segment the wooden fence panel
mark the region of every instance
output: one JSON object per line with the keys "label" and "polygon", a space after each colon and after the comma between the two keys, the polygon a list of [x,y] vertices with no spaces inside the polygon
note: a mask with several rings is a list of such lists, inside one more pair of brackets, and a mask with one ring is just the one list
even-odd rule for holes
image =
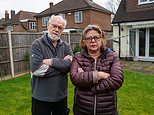
{"label": "wooden fence panel", "polygon": [[[28,71],[29,67],[29,60],[27,60],[26,61],[25,56],[28,56],[29,52],[29,49],[33,41],[41,36],[42,36],[43,33],[37,33],[19,32],[14,32],[12,33],[11,34],[12,46],[14,69],[15,75],[23,72]],[[8,33],[0,33],[0,79],[6,76],[6,75],[10,75],[11,73],[10,59],[9,44]],[[81,38],[81,33],[63,33],[62,36],[62,40],[66,41],[71,44],[72,49],[73,51],[75,47],[79,42]],[[109,46],[112,47],[112,41],[109,40],[108,43]]]}
{"label": "wooden fence panel", "polygon": [[[42,36],[42,33],[23,33],[13,32],[12,34],[11,32],[12,47],[13,55],[14,69],[14,73],[17,74],[27,71],[29,68],[29,62],[25,61],[25,54],[29,53],[29,50],[30,46],[34,40]],[[0,77],[1,77],[12,74],[11,73],[10,58],[10,57],[8,36],[8,33],[0,33]]]}
{"label": "wooden fence panel", "polygon": [[8,37],[8,33],[0,33],[0,76],[5,76],[10,74],[10,63],[9,62],[10,58],[8,57],[10,57],[9,52],[9,46]]}
{"label": "wooden fence panel", "polygon": [[43,35],[41,34],[43,33],[14,33],[10,34],[12,35],[12,43],[13,53],[14,67],[14,71],[15,73],[19,73],[27,71],[29,68],[28,69],[29,62],[26,62],[25,60],[25,56],[28,52],[29,55],[29,49],[33,41]]}
{"label": "wooden fence panel", "polygon": [[[65,33],[63,34],[62,35],[62,40],[67,41],[69,43],[70,41],[70,44],[73,51],[76,45],[77,44],[78,44],[81,38],[81,33]],[[70,39],[71,40],[69,40],[69,39]]]}

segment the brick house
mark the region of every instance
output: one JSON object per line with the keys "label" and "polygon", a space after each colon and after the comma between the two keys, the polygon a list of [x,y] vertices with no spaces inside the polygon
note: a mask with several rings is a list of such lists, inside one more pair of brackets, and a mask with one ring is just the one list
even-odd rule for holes
{"label": "brick house", "polygon": [[116,41],[113,45],[114,51],[115,49],[118,54],[119,52],[119,56],[123,58],[136,60],[147,61],[154,61],[154,0],[121,0],[121,2],[118,9],[116,14],[112,22],[113,24],[113,36],[117,42],[116,44]]}
{"label": "brick house", "polygon": [[52,1],[50,4],[49,2],[49,8],[48,8],[35,16],[37,20],[38,26],[38,32],[45,31],[47,27],[47,23],[49,19],[52,14],[58,15],[62,15],[67,21],[68,22],[67,25],[66,29],[82,29],[89,24],[96,24],[100,26],[101,26],[104,31],[111,31],[111,14],[113,13],[108,10],[95,3],[91,0],[62,0],[62,1],[54,5],[53,5]]}
{"label": "brick house", "polygon": [[11,18],[9,18],[9,14],[8,11],[5,11],[5,18],[0,19],[0,32],[5,32],[9,30],[13,32],[35,32],[37,31],[37,27],[36,18],[35,20],[34,15],[38,14],[37,13],[25,11],[20,11],[16,14],[15,15],[15,11],[11,10]]}

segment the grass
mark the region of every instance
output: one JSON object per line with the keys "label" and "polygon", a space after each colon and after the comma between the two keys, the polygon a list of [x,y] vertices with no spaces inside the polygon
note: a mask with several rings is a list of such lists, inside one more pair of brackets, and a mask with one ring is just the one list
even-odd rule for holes
{"label": "grass", "polygon": [[124,71],[125,81],[122,88],[118,91],[118,104],[119,114],[122,115],[154,115],[154,80],[154,75],[148,75],[146,74],[129,71]]}
{"label": "grass", "polygon": [[0,83],[0,115],[30,115],[30,108],[31,104],[30,106],[31,97],[30,84],[29,79],[30,81],[30,77],[29,75],[25,75],[25,76],[17,78],[11,79],[12,80],[2,81]]}
{"label": "grass", "polygon": [[[149,75],[141,73],[134,72],[127,70],[124,71],[125,80],[123,86],[119,89],[117,93],[118,95],[118,105],[119,115],[153,115],[154,113],[154,84],[154,75]],[[31,115],[31,99],[30,80],[30,75],[24,75],[24,76],[17,78],[5,81],[0,81],[0,115]],[[73,101],[73,96],[74,92],[73,90],[73,86],[70,81],[69,83],[68,90],[68,101],[69,107],[71,110],[70,115],[73,115],[72,111]]]}

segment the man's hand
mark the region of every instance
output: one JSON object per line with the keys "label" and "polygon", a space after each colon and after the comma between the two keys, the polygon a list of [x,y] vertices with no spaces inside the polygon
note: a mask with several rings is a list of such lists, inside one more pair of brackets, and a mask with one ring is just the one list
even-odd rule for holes
{"label": "man's hand", "polygon": [[45,59],[44,58],[43,63],[47,65],[52,66],[52,59]]}
{"label": "man's hand", "polygon": [[[45,59],[44,58],[43,63],[47,65],[52,66],[52,58],[50,59]],[[72,58],[74,58],[70,55],[68,55],[64,57],[64,60],[68,60],[72,61]]]}
{"label": "man's hand", "polygon": [[73,57],[70,55],[66,55],[64,58],[64,60],[68,60],[72,61]]}

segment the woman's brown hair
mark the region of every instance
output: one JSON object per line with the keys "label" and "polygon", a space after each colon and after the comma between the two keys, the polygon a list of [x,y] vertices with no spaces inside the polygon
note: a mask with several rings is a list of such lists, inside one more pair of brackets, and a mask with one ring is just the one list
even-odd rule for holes
{"label": "woman's brown hair", "polygon": [[86,35],[89,31],[93,30],[97,31],[102,39],[101,40],[102,44],[101,49],[103,49],[105,47],[106,43],[106,42],[105,38],[104,33],[99,26],[95,25],[88,25],[83,31],[82,35],[82,39],[80,41],[80,46],[82,49],[86,49],[86,44],[85,46],[84,40],[86,36]]}

